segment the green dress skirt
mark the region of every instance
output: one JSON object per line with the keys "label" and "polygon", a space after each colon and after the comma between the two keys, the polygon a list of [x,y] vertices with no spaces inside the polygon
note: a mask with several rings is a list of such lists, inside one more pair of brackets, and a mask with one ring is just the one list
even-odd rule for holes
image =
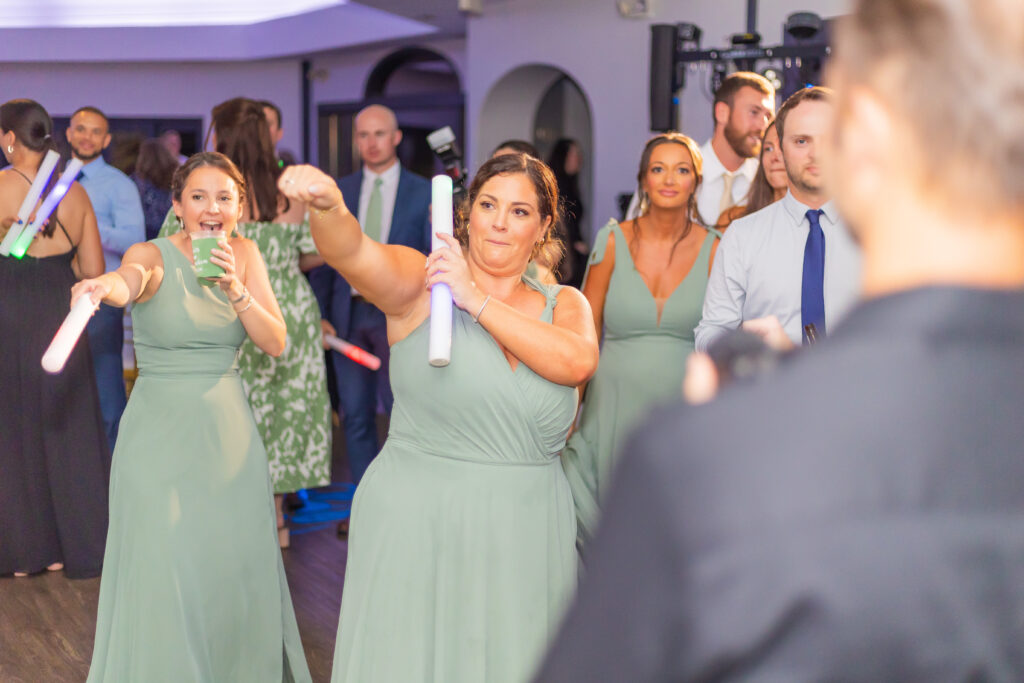
{"label": "green dress skirt", "polygon": [[[362,480],[355,497],[332,681],[336,683],[526,683],[553,634],[576,583],[575,524],[571,495],[558,458],[576,408],[576,389],[547,382],[521,363],[513,370],[495,340],[465,312],[455,309],[452,360],[446,368],[428,365],[429,320],[391,348],[391,378],[395,399],[388,440]],[[531,287],[545,293],[549,301],[542,318],[550,322],[557,290],[523,278]]]}
{"label": "green dress skirt", "polygon": [[592,537],[598,522],[600,506],[607,492],[622,442],[656,403],[680,398],[686,358],[694,349],[694,330],[701,318],[712,246],[721,235],[712,229],[708,231],[693,267],[664,304],[659,325],[656,302],[633,262],[626,239],[618,223],[612,219],[597,235],[589,264],[602,262],[610,233],[615,235],[615,263],[603,309],[604,329],[599,368],[587,387],[581,410],[579,429],[572,435],[562,455],[563,465],[572,488],[578,521],[578,544],[582,551]]}
{"label": "green dress skirt", "polygon": [[102,573],[94,650],[88,683],[223,683],[227,682],[276,683],[310,680],[277,542],[275,515],[265,453],[238,374],[237,355],[246,333],[221,289],[200,286],[189,260],[167,239],[156,239],[166,271],[155,297],[132,308],[135,343],[140,373],[123,416],[110,477],[110,519]]}
{"label": "green dress skirt", "polygon": [[[289,493],[300,489],[328,485],[331,480],[331,427],[324,354],[321,342],[320,311],[311,287],[299,267],[299,253],[317,254],[307,223],[293,224],[266,222],[249,222],[238,224],[238,234],[256,242],[267,266],[268,277],[286,322],[288,337],[285,351],[277,358],[260,351],[248,337],[243,344],[239,361],[242,380],[269,458],[270,473],[275,493]],[[173,213],[169,213],[160,232],[161,237],[170,236],[181,228]]]}

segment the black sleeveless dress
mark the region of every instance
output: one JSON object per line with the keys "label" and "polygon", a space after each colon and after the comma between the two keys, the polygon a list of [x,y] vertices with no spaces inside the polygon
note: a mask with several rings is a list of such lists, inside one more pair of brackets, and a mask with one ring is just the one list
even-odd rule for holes
{"label": "black sleeveless dress", "polygon": [[101,417],[86,333],[82,335],[61,375],[45,374],[40,363],[43,354],[69,310],[70,290],[76,280],[71,265],[76,247],[67,253],[41,258],[26,256],[22,259],[0,256],[0,467],[0,576],[18,572],[38,572],[54,562],[63,562],[68,578],[97,577],[101,568],[106,535],[109,464],[109,453]]}

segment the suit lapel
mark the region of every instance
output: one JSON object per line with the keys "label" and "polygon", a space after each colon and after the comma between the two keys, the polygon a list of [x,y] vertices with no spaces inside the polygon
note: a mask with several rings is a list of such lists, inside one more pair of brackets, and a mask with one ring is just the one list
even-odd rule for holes
{"label": "suit lapel", "polygon": [[401,166],[395,202],[391,223],[388,243],[408,244],[407,240],[399,241],[398,237],[406,226],[405,209],[408,205],[405,195],[408,189],[405,180],[406,170]]}

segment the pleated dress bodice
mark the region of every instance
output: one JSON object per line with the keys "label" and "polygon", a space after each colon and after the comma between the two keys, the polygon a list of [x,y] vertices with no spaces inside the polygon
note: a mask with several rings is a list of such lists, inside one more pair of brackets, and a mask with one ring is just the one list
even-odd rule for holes
{"label": "pleated dress bodice", "polygon": [[[456,308],[453,318],[453,339],[450,365],[442,368],[432,367],[427,361],[428,319],[406,338],[391,347],[391,379],[395,397],[389,439],[414,443],[425,452],[446,457],[495,464],[524,465],[546,465],[556,461],[576,411],[577,389],[555,384],[543,379],[521,362],[513,369],[493,337],[466,312]],[[550,292],[541,320],[551,322],[556,294]],[[523,279],[534,289],[546,291],[543,285],[529,279]]]}
{"label": "pleated dress bodice", "polygon": [[[451,363],[439,369],[428,364],[429,320],[391,347],[391,380],[395,397],[388,440],[360,483],[354,501],[341,613],[332,678],[333,683],[526,683],[557,628],[576,584],[575,523],[571,493],[558,457],[576,409],[576,389],[551,383],[520,362],[514,370],[494,339],[464,311],[454,311]],[[529,286],[545,294],[547,303],[541,319],[551,321],[558,289],[523,278]]]}
{"label": "pleated dress bodice", "polygon": [[238,350],[246,336],[244,328],[220,288],[200,285],[189,260],[168,239],[159,238],[153,242],[159,247],[164,260],[164,279],[156,294],[148,301],[135,305],[132,310],[135,350],[140,377],[168,374],[227,375],[238,373]]}

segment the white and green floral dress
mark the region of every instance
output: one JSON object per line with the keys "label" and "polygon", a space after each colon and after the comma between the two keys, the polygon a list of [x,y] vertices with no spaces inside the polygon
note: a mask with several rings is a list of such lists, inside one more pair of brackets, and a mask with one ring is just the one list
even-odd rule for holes
{"label": "white and green floral dress", "polygon": [[[320,312],[311,287],[299,267],[300,253],[316,253],[308,223],[292,224],[265,222],[238,223],[238,233],[256,243],[266,263],[270,283],[276,296],[287,326],[287,344],[282,356],[275,358],[261,351],[247,338],[241,348],[239,360],[240,370],[246,393],[269,458],[270,472],[275,493],[289,493],[300,489],[330,484],[331,473],[331,427],[324,358],[321,342]],[[180,230],[180,224],[171,211],[166,218],[160,232],[161,238]]]}

